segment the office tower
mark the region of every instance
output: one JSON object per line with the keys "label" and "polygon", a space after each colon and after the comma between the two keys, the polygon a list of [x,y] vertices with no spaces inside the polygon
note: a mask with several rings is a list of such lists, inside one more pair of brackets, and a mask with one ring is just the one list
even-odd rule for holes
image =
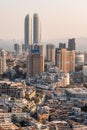
{"label": "office tower", "polygon": [[56,66],[61,70],[64,72],[71,72],[75,71],[75,51],[74,50],[70,50],[64,49],[64,48],[60,50],[59,48],[56,49],[56,52],[55,56],[56,54],[55,58]]}
{"label": "office tower", "polygon": [[40,47],[38,44],[37,47],[35,46],[32,47],[30,52],[29,53],[28,57],[27,58],[27,78],[32,77],[30,76],[35,76],[37,74],[41,74],[44,70],[44,60],[43,49],[43,45],[42,48],[40,44]]}
{"label": "office tower", "polygon": [[55,46],[52,44],[47,44],[46,47],[46,60],[51,62],[55,62]]}
{"label": "office tower", "polygon": [[59,49],[66,48],[66,44],[64,43],[59,43]]}
{"label": "office tower", "polygon": [[15,43],[14,46],[15,54],[17,55],[22,53],[22,44],[18,45],[20,44]]}
{"label": "office tower", "polygon": [[69,39],[68,42],[68,50],[75,50],[76,48],[75,38],[71,38],[73,39]]}
{"label": "office tower", "polygon": [[2,75],[6,70],[6,53],[4,49],[1,49],[0,52],[0,75]]}
{"label": "office tower", "polygon": [[24,28],[24,32],[25,42],[25,50],[28,50],[29,49],[29,45],[31,45],[32,41],[32,26],[31,19],[30,15],[27,15],[25,18],[25,23],[23,24],[25,24]]}
{"label": "office tower", "polygon": [[41,41],[41,25],[40,20],[38,14],[34,14],[33,19],[33,43],[36,44],[40,43]]}

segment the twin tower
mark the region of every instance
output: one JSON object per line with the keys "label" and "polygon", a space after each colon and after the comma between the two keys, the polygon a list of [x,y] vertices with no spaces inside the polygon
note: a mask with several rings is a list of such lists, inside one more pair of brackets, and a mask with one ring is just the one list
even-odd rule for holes
{"label": "twin tower", "polygon": [[33,44],[37,44],[41,42],[41,24],[40,20],[39,15],[35,13],[33,16],[33,21],[30,15],[28,15],[30,14],[26,15],[25,19],[24,28],[24,36],[25,42],[24,40],[25,44],[25,49],[26,51],[29,47],[29,44],[30,46],[33,42]]}

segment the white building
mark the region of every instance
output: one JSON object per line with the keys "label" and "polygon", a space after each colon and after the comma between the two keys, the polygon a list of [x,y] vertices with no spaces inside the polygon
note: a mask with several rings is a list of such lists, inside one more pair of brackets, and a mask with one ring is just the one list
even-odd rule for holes
{"label": "white building", "polygon": [[84,65],[84,54],[82,53],[76,53],[75,58],[75,64],[78,65]]}

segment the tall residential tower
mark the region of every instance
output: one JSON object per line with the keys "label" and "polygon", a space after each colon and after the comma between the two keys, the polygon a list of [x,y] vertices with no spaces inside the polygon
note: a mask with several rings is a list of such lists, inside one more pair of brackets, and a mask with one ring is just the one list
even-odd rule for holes
{"label": "tall residential tower", "polygon": [[56,48],[56,52],[55,56],[56,66],[61,70],[64,72],[69,73],[70,72],[74,72],[75,70],[75,50],[68,50],[65,48],[61,48],[63,49]]}

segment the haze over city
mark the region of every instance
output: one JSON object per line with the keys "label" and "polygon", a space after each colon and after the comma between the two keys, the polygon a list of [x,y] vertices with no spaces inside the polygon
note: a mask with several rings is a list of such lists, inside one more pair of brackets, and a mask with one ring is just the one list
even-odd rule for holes
{"label": "haze over city", "polygon": [[87,0],[0,0],[0,130],[87,130],[87,45],[87,19],[86,15],[87,11]]}
{"label": "haze over city", "polygon": [[87,10],[87,0],[43,0],[45,1],[39,0],[17,0],[10,0],[8,1],[4,0],[0,0],[0,17],[1,15],[0,24],[0,38],[3,39],[24,39],[24,19],[25,15],[29,13],[32,17],[33,13],[38,13],[41,19],[42,33],[42,41],[46,40],[55,39],[65,38],[78,37],[86,37],[87,35],[87,20],[86,16]]}

